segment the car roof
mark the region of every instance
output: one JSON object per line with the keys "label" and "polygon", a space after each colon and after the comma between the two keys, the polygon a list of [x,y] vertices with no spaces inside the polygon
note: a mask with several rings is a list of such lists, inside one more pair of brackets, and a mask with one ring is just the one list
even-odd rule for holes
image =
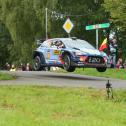
{"label": "car roof", "polygon": [[[50,41],[60,40],[64,42],[65,41],[80,40],[81,40],[83,39],[79,39],[75,37],[71,37],[69,38],[54,38],[46,40],[47,42]],[[82,40],[86,42],[88,41]]]}
{"label": "car roof", "polygon": [[[73,47],[73,45],[70,44],[74,42],[74,44],[77,44],[76,46],[78,45],[78,46],[80,46],[79,44],[81,42],[81,43],[84,42],[83,44],[86,44],[84,45],[87,48],[87,47],[94,48],[90,43],[82,39],[78,39],[76,37],[70,37],[70,38],[52,38],[52,39],[48,39],[48,40],[44,41],[44,43],[52,42],[51,41],[54,42],[54,41],[62,41],[65,44],[65,46],[70,46]],[[75,42],[77,42],[75,43]],[[74,46],[75,46],[75,45]],[[82,47],[82,46],[81,46]]]}

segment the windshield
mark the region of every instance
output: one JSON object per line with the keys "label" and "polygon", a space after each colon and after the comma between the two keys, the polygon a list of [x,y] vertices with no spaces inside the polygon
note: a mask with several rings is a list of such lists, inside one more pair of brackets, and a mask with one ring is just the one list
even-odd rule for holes
{"label": "windshield", "polygon": [[65,40],[63,41],[66,47],[79,48],[84,48],[91,49],[95,49],[92,45],[87,42],[86,41],[77,39],[78,40],[67,39],[69,40]]}

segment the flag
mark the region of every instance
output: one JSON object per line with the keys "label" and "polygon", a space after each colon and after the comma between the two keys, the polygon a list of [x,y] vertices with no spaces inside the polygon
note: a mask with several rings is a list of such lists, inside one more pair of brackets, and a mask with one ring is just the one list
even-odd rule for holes
{"label": "flag", "polygon": [[107,44],[107,38],[105,38],[102,43],[99,49],[100,51],[104,51],[102,50],[107,49],[108,45]]}

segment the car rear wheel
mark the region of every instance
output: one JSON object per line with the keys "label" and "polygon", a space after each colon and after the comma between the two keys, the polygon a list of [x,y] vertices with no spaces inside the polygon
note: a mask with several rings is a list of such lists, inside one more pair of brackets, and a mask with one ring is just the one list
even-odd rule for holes
{"label": "car rear wheel", "polygon": [[105,72],[107,68],[105,67],[98,67],[100,68],[96,68],[98,72]]}
{"label": "car rear wheel", "polygon": [[36,56],[34,59],[33,66],[35,71],[40,71],[41,69],[41,61],[40,56]]}
{"label": "car rear wheel", "polygon": [[64,62],[63,67],[66,71],[71,72],[72,72],[76,69],[75,68],[74,66],[71,66],[71,60],[69,55],[65,55],[63,59],[64,59]]}

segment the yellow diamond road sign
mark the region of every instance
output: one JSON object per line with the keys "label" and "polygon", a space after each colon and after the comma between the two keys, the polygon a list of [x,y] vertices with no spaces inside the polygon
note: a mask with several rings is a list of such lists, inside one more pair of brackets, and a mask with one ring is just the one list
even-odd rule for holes
{"label": "yellow diamond road sign", "polygon": [[71,31],[74,26],[70,19],[68,18],[64,24],[63,26],[64,30],[68,33],[72,32]]}

